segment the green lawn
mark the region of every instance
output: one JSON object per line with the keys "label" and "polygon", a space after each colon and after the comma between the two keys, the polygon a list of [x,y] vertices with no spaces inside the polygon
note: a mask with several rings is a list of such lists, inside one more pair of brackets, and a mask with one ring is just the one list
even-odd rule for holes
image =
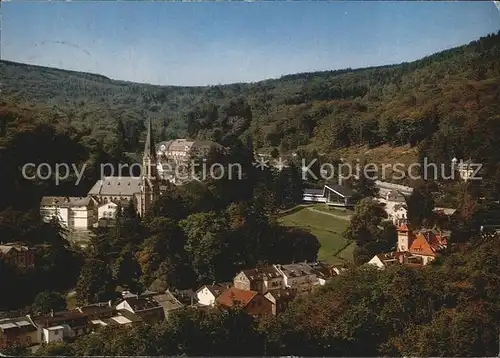
{"label": "green lawn", "polygon": [[320,203],[321,204],[315,204],[312,206],[314,209],[341,216],[350,216],[354,214],[353,210],[337,208],[328,206],[328,205]]}
{"label": "green lawn", "polygon": [[349,224],[348,220],[343,220],[309,210],[306,207],[280,218],[280,223],[285,226],[296,227],[300,228],[309,232],[316,236],[321,244],[319,251],[319,260],[323,260],[332,263],[339,263],[347,261],[352,261],[352,250],[349,250],[349,242],[343,238],[342,234]]}

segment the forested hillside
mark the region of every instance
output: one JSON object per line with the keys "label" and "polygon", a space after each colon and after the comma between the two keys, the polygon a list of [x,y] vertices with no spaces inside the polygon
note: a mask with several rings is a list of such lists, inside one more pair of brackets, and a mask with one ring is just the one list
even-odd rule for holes
{"label": "forested hillside", "polygon": [[[460,47],[438,53],[414,62],[390,66],[297,74],[251,84],[238,84],[204,87],[185,87],[157,86],[112,80],[103,76],[14,63],[5,61],[0,62],[4,106],[19,104],[37,107],[36,111],[48,119],[86,130],[88,137],[105,141],[109,139],[109,131],[119,119],[124,122],[130,151],[139,150],[138,142],[147,118],[154,119],[158,139],[182,136],[209,138],[220,141],[228,134],[245,135],[252,134],[256,148],[278,147],[283,153],[297,148],[316,149],[321,152],[332,153],[341,148],[365,145],[376,147],[385,143],[395,147],[407,145],[414,146],[435,133],[447,136],[466,121],[471,123],[493,117],[498,121],[500,95],[500,32]],[[463,146],[456,143],[447,143],[457,155],[462,155]]]}

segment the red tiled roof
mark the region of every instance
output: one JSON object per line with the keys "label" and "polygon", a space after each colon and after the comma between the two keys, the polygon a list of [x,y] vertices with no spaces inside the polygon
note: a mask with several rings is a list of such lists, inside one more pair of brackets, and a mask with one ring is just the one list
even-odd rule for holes
{"label": "red tiled roof", "polygon": [[241,305],[243,307],[247,306],[248,304],[258,293],[254,291],[248,291],[239,289],[232,287],[227,290],[219,296],[216,300],[218,304],[228,307],[232,307],[237,305]]}
{"label": "red tiled roof", "polygon": [[410,253],[428,256],[436,256],[436,251],[430,244],[426,238],[422,233],[415,234],[415,238],[412,242],[410,246],[409,251]]}

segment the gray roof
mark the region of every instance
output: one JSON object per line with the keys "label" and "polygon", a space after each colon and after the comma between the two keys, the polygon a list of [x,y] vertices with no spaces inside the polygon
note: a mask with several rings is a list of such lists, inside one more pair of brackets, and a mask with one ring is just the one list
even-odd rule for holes
{"label": "gray roof", "polygon": [[305,263],[297,263],[293,264],[281,265],[279,266],[280,270],[287,276],[290,277],[297,277],[311,275],[316,274],[316,271],[309,265]]}
{"label": "gray roof", "polygon": [[155,149],[159,152],[174,151],[188,152],[192,149],[208,149],[212,147],[221,147],[219,144],[211,141],[201,141],[197,140],[193,141],[185,139],[176,139],[174,140],[164,141],[157,144]]}
{"label": "gray roof", "polygon": [[27,317],[18,317],[16,318],[8,318],[0,319],[0,331],[4,332],[8,330],[20,331],[25,332],[32,332],[37,330],[36,328],[30,321]]}
{"label": "gray roof", "polygon": [[335,184],[325,184],[325,188],[327,188],[334,191],[340,195],[344,197],[350,197],[354,195],[354,193],[351,189],[341,185]]}
{"label": "gray roof", "polygon": [[12,250],[14,250],[18,252],[29,251],[30,249],[30,247],[21,243],[16,243],[18,242],[14,243],[0,244],[0,253],[2,254],[6,254]]}
{"label": "gray roof", "polygon": [[281,288],[279,289],[269,290],[266,296],[268,295],[273,297],[276,301],[281,300],[292,300],[296,297],[297,293],[297,291],[293,289],[285,288]]}
{"label": "gray roof", "polygon": [[167,291],[164,294],[156,295],[152,297],[152,299],[159,303],[163,308],[164,312],[176,310],[181,308],[184,306],[171,292]]}
{"label": "gray roof", "polygon": [[42,197],[40,205],[43,206],[53,206],[57,205],[59,207],[77,207],[88,206],[92,200],[89,196],[85,197],[67,197],[47,196]]}
{"label": "gray roof", "polygon": [[141,192],[141,186],[142,182],[141,178],[137,177],[105,177],[102,179],[97,181],[91,189],[88,194],[89,195],[119,196],[133,196],[133,195]]}
{"label": "gray roof", "polygon": [[249,280],[261,280],[265,278],[269,278],[272,279],[277,278],[282,276],[274,266],[270,265],[268,266],[262,267],[245,270],[242,271]]}
{"label": "gray roof", "polygon": [[146,296],[144,297],[132,297],[124,299],[136,313],[137,312],[155,308],[159,308],[161,307],[159,303],[155,300],[150,297]]}
{"label": "gray roof", "polygon": [[194,144],[196,142],[183,139],[174,139],[176,140],[172,140],[161,142],[156,146],[158,152],[159,151],[189,151]]}

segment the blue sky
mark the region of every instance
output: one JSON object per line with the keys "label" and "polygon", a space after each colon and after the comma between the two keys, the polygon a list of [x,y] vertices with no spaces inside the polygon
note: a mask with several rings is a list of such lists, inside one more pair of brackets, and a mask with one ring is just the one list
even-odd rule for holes
{"label": "blue sky", "polygon": [[493,2],[355,2],[351,1],[339,2],[220,2],[174,3],[141,1],[103,2],[43,2],[13,0],[2,4],[1,58],[6,60],[97,73],[116,79],[167,85],[201,85],[237,82],[251,82],[292,73],[350,67],[354,68],[411,61],[444,49],[464,44],[500,29],[500,11]]}

